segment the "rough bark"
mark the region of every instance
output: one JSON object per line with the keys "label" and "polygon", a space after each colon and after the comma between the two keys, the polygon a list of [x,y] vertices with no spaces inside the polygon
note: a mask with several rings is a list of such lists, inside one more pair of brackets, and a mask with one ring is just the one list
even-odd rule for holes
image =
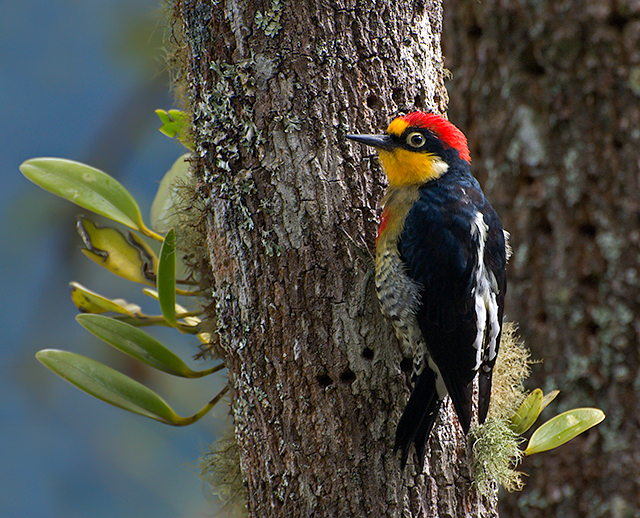
{"label": "rough bark", "polygon": [[397,112],[418,108],[442,112],[447,108],[440,49],[441,9],[439,2],[269,1],[242,0],[210,1],[183,0],[178,6],[189,54],[190,101],[193,108],[196,148],[194,163],[209,210],[209,245],[219,330],[233,388],[232,407],[251,516],[433,516],[495,516],[495,500],[480,499],[471,487],[464,442],[450,411],[434,434],[424,474],[416,474],[412,465],[403,472],[392,450],[395,427],[409,393],[396,338],[381,316],[372,289],[367,290],[364,314],[359,315],[366,265],[341,229],[372,251],[385,178],[373,155],[344,141],[346,132],[380,132]]}
{"label": "rough bark", "polygon": [[640,515],[638,398],[640,329],[637,318],[640,308],[638,264],[640,255],[640,150],[640,6],[637,1],[581,0],[566,2],[453,0],[447,6],[443,44],[447,67],[453,72],[449,90],[451,98],[450,116],[469,136],[475,168],[512,234],[514,253],[509,269],[510,290],[507,301],[507,318],[519,322],[522,336],[543,364],[535,367],[531,386],[562,389],[557,411],[576,406],[595,406],[603,409],[608,418],[595,429],[558,450],[525,460],[523,469],[530,474],[524,492],[503,499],[504,515],[516,517],[627,517]]}

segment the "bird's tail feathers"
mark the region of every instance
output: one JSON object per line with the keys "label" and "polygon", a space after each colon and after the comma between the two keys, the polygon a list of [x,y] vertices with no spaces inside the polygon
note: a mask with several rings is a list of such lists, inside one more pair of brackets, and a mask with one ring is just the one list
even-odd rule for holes
{"label": "bird's tail feathers", "polygon": [[478,412],[478,423],[482,425],[485,421],[488,413],[491,398],[492,378],[492,370],[485,373],[481,367],[479,374]]}
{"label": "bird's tail feathers", "polygon": [[419,467],[423,466],[426,442],[436,420],[441,401],[438,397],[436,387],[436,375],[431,369],[425,368],[418,378],[409,400],[405,408],[397,427],[394,452],[401,450],[401,465],[403,469],[406,464],[411,443],[414,443],[418,459]]}
{"label": "bird's tail feathers", "polygon": [[472,416],[472,406],[473,384],[473,379],[465,385],[461,380],[448,378],[443,376],[449,394],[460,423],[465,435],[469,432]]}

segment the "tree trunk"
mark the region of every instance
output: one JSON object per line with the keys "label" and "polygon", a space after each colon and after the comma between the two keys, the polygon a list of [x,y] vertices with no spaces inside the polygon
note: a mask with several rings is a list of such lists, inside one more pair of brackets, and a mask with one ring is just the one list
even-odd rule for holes
{"label": "tree trunk", "polygon": [[[249,516],[408,517],[495,516],[495,499],[480,498],[471,486],[465,441],[449,407],[433,436],[423,475],[411,464],[401,472],[399,457],[392,452],[396,424],[409,394],[406,375],[400,368],[402,358],[390,325],[382,317],[372,288],[363,293],[368,266],[345,233],[366,249],[373,250],[381,198],[386,180],[374,156],[344,140],[349,132],[380,132],[399,111],[422,109],[444,112],[446,105],[440,45],[441,5],[436,1],[390,2],[249,0],[183,1],[177,4],[189,53],[188,76],[196,145],[194,163],[209,214],[209,246],[219,331],[233,389],[232,409],[248,496]],[[358,313],[364,296],[364,311]]]}
{"label": "tree trunk", "polygon": [[555,411],[582,405],[603,408],[608,418],[595,429],[558,450],[527,459],[522,469],[530,474],[524,492],[504,498],[504,515],[515,517],[640,517],[640,435],[638,405],[640,325],[639,268],[640,244],[640,8],[637,1],[581,0],[566,2],[454,0],[446,14],[443,44],[448,67],[453,71],[450,87],[452,118],[468,131],[475,168],[511,234],[514,255],[509,266],[510,287],[507,299],[507,318],[519,322],[522,336],[542,365],[535,367],[531,386],[562,389]]}

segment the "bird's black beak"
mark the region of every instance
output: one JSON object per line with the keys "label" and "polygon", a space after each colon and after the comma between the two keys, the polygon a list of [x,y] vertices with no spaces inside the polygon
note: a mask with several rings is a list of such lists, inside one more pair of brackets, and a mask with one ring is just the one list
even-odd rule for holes
{"label": "bird's black beak", "polygon": [[388,151],[391,151],[395,146],[390,136],[385,134],[386,135],[346,135],[346,138],[367,145],[380,149]]}

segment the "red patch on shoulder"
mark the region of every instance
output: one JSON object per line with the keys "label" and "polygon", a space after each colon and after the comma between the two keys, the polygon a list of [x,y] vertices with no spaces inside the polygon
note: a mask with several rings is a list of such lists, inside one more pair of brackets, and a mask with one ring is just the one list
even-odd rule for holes
{"label": "red patch on shoulder", "polygon": [[377,243],[382,234],[385,230],[391,218],[391,214],[388,209],[385,208],[382,213],[379,227],[377,232],[376,239],[376,243]]}
{"label": "red patch on shoulder", "polygon": [[440,115],[426,113],[418,111],[407,114],[401,118],[409,124],[409,126],[413,126],[428,129],[431,131],[446,144],[459,152],[460,158],[470,163],[471,160],[466,137],[458,128]]}

